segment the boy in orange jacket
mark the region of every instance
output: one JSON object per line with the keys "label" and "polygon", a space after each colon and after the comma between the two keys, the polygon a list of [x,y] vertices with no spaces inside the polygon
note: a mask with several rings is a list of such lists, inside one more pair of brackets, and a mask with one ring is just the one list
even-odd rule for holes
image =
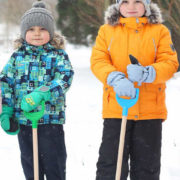
{"label": "boy in orange jacket", "polygon": [[[99,158],[97,164],[96,180],[114,180],[115,176],[120,130],[122,114],[122,109],[118,104],[115,98],[115,94],[122,96],[126,96],[134,98],[136,92],[135,88],[139,88],[140,91],[138,103],[129,109],[123,158],[121,180],[126,180],[130,170],[130,180],[159,180],[160,170],[161,145],[162,123],[167,117],[167,111],[165,103],[165,95],[166,81],[170,79],[177,70],[178,64],[177,55],[168,30],[162,23],[162,19],[160,11],[157,5],[148,0],[117,0],[117,3],[109,7],[106,13],[105,19],[106,23],[100,27],[94,48],[93,46],[91,61],[91,68],[96,77],[104,84],[103,103],[103,111],[104,125],[102,141],[99,152]],[[139,64],[131,64],[129,57],[130,54],[138,59]],[[128,163],[130,158],[130,168]]]}

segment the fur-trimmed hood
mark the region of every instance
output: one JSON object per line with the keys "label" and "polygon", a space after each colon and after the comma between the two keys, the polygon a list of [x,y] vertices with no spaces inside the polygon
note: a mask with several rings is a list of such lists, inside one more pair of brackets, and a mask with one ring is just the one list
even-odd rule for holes
{"label": "fur-trimmed hood", "polygon": [[[58,33],[54,33],[54,37],[53,38],[50,42],[50,43],[54,48],[59,49],[65,49],[65,37]],[[14,49],[17,49],[21,47],[24,40],[24,39],[20,37],[21,38],[16,39],[14,42]]]}
{"label": "fur-trimmed hood", "polygon": [[[119,20],[121,16],[122,17],[119,11],[119,4],[114,4],[110,6],[109,6],[106,12],[105,13],[105,23],[111,25],[111,26],[115,26],[119,24]],[[162,15],[160,9],[157,4],[153,3],[150,4],[150,9],[151,13],[150,16],[146,17],[148,18],[148,22],[151,24],[159,24],[163,22]]]}

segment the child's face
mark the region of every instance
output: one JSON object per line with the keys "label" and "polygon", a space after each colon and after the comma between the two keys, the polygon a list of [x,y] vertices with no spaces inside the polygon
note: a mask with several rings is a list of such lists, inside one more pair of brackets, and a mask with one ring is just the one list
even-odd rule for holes
{"label": "child's face", "polygon": [[30,28],[26,33],[26,39],[27,43],[28,43],[35,46],[40,46],[45,44],[49,42],[50,40],[50,36],[49,32],[45,29],[41,27],[37,26],[34,26]]}
{"label": "child's face", "polygon": [[144,5],[141,0],[123,0],[122,4],[120,6],[120,13],[125,17],[142,17],[145,13],[145,9]]}

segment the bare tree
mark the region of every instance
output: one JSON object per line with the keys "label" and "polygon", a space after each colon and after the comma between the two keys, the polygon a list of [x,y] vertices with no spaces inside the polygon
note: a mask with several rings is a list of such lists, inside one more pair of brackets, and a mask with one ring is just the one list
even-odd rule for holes
{"label": "bare tree", "polygon": [[[9,22],[7,23],[15,24],[19,24],[20,19],[21,17],[24,13],[26,11],[32,7],[32,3],[36,1],[28,0],[3,0],[5,1],[0,1],[1,20],[2,21],[6,23]],[[47,9],[51,10],[54,16],[57,17],[56,7],[57,1],[58,0],[45,0],[43,1],[47,3]]]}
{"label": "bare tree", "polygon": [[174,44],[179,57],[180,57],[180,17],[180,0],[154,0],[154,2],[158,3],[162,11],[165,22],[164,22],[169,28],[171,32],[172,38]]}

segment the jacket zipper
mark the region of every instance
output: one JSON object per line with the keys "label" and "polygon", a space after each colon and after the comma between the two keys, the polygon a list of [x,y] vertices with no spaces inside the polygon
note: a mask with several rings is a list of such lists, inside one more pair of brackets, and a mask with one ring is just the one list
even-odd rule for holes
{"label": "jacket zipper", "polygon": [[154,60],[155,62],[157,50],[156,45],[154,38],[152,39],[153,41],[155,51]]}
{"label": "jacket zipper", "polygon": [[112,37],[109,45],[108,48],[109,53],[110,53],[110,49],[112,44],[113,39]]}

